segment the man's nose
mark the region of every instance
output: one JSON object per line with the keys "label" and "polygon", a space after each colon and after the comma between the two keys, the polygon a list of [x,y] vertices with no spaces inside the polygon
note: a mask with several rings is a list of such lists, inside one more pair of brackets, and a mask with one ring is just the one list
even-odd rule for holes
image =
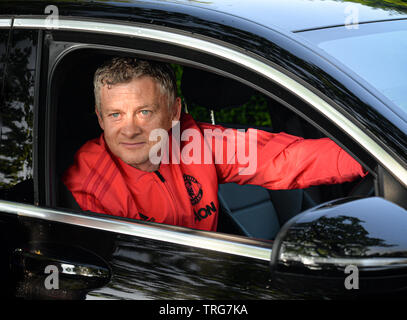
{"label": "man's nose", "polygon": [[142,132],[142,128],[141,127],[137,122],[136,116],[130,115],[126,115],[123,125],[121,129],[121,133],[127,137],[131,138],[141,133]]}

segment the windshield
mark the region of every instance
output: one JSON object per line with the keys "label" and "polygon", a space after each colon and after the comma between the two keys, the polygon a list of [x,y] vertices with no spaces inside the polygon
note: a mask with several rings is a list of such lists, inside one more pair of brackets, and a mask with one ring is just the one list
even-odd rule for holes
{"label": "windshield", "polygon": [[400,20],[398,21],[391,21],[362,24],[355,26],[358,29],[351,29],[351,26],[331,28],[309,31],[302,34],[317,45],[349,68],[369,83],[400,108],[399,112],[405,119],[407,115],[407,20]]}

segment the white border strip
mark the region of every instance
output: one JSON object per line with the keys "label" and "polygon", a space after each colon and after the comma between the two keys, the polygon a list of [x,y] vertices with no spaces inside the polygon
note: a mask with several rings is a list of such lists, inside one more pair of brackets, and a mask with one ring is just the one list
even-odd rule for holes
{"label": "white border strip", "polygon": [[52,209],[42,208],[31,205],[8,202],[0,199],[0,212],[8,213],[23,217],[36,218],[56,222],[122,234],[166,242],[225,253],[257,259],[261,260],[270,261],[271,257],[271,248],[264,248],[253,245],[239,243],[227,240],[213,238],[203,235],[199,235],[199,230],[193,230],[193,234],[188,234],[189,229],[184,233],[171,230],[167,230],[150,225],[140,224],[136,222],[126,222],[114,219],[108,216],[105,218],[92,217],[65,212]]}
{"label": "white border strip", "polygon": [[[242,53],[229,48],[223,47],[214,43],[187,36],[160,30],[150,29],[134,26],[96,22],[69,20],[65,20],[61,18],[58,21],[57,29],[62,30],[96,32],[149,39],[175,44],[219,56],[239,64],[254,71],[279,84],[292,92],[307,102],[320,112],[353,137],[387,169],[400,179],[403,184],[407,187],[407,170],[390,155],[378,144],[337,110],[311,91],[289,77],[266,64]],[[51,28],[52,26],[44,19],[16,18],[13,25],[17,28]]]}

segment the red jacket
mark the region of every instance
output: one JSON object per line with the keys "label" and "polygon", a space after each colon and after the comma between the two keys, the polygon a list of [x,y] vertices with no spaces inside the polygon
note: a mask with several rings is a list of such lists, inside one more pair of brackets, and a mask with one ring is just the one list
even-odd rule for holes
{"label": "red jacket", "polygon": [[[305,188],[312,185],[345,182],[366,174],[361,165],[331,140],[326,138],[312,140],[281,133],[276,134],[258,130],[250,129],[244,134],[246,152],[249,151],[249,139],[257,138],[256,153],[256,171],[249,174],[239,174],[239,170],[246,165],[237,162],[236,152],[228,159],[229,163],[216,164],[215,150],[208,149],[209,141],[204,139],[204,129],[219,129],[225,133],[225,128],[204,123],[196,123],[191,116],[183,114],[180,123],[180,133],[187,129],[195,129],[201,141],[201,159],[204,159],[204,151],[210,150],[211,163],[200,161],[204,164],[187,164],[182,161],[177,165],[170,155],[170,163],[161,163],[159,170],[155,172],[147,172],[141,171],[125,163],[110,152],[104,140],[103,133],[99,138],[89,141],[76,153],[74,163],[64,174],[63,181],[71,192],[82,209],[118,216],[145,220],[206,230],[216,231],[219,206],[217,194],[219,183],[234,182],[240,184],[250,184],[259,185],[269,189],[290,189]],[[182,141],[180,147],[181,152],[190,141]],[[222,151],[227,157],[227,146],[224,142]],[[228,129],[237,135],[237,130]],[[211,143],[220,137],[213,137]],[[172,150],[172,141],[168,150]],[[255,138],[250,135],[256,132]]]}

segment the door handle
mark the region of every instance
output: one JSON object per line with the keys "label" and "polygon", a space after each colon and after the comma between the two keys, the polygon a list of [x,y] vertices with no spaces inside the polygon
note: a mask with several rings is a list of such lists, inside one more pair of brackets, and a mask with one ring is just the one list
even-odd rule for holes
{"label": "door handle", "polygon": [[111,271],[108,265],[102,258],[91,252],[83,248],[58,244],[37,243],[30,243],[26,246],[22,248],[18,248],[14,250],[11,261],[11,268],[16,280],[16,297],[32,299],[52,298],[73,299],[81,299],[85,297],[86,293],[94,289],[102,287],[110,281]]}

